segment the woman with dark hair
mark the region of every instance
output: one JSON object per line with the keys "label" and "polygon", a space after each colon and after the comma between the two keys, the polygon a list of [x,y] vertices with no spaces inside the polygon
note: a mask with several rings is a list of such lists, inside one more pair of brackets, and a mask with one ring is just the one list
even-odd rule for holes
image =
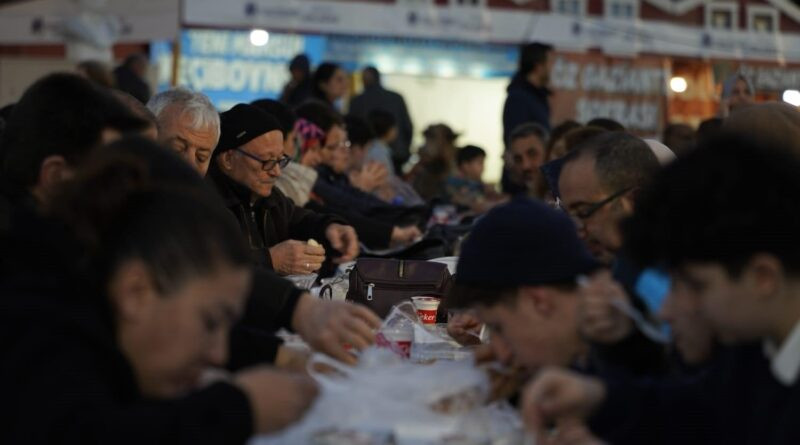
{"label": "woman with dark hair", "polygon": [[335,109],[340,110],[341,106],[339,102],[348,92],[348,81],[346,72],[337,64],[330,62],[322,62],[317,68],[313,76],[312,97],[330,105]]}
{"label": "woman with dark hair", "polygon": [[[299,418],[313,397],[314,387],[307,379],[264,369],[252,369],[203,387],[208,369],[223,367],[227,359],[229,330],[243,311],[252,278],[250,256],[237,227],[224,208],[202,189],[191,185],[196,179],[156,181],[146,161],[121,150],[117,156],[106,154],[88,161],[75,179],[65,184],[59,195],[44,211],[45,217],[32,220],[16,234],[36,247],[50,246],[47,258],[22,258],[28,261],[0,290],[0,346],[4,358],[0,370],[3,399],[15,409],[0,419],[0,443],[49,443],[244,443],[253,433],[274,431]],[[143,138],[118,142],[148,144]]]}

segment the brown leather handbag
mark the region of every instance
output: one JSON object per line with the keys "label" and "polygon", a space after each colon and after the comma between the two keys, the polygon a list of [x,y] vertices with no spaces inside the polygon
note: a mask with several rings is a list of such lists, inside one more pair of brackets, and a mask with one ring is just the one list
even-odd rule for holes
{"label": "brown leather handbag", "polygon": [[444,299],[452,283],[452,277],[445,264],[418,260],[405,260],[370,258],[362,258],[357,260],[355,268],[350,273],[350,286],[346,298],[351,301],[365,305],[374,311],[378,316],[383,317],[387,316],[393,306],[414,296],[435,296],[443,299],[437,319],[446,321],[446,306]]}

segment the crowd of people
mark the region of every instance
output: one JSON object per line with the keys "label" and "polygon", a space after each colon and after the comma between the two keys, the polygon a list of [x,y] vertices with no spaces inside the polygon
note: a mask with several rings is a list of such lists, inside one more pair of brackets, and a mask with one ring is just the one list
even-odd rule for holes
{"label": "crowd of people", "polygon": [[112,76],[94,63],[81,63],[76,73],[55,73],[38,80],[0,114],[0,347],[0,386],[9,410],[0,421],[1,443],[245,443],[252,435],[279,431],[302,418],[318,393],[305,369],[307,354],[284,345],[277,331],[296,332],[311,348],[351,365],[373,341],[381,319],[363,305],[319,299],[286,278],[297,275],[328,276],[366,251],[412,246],[442,227],[436,210],[445,206],[463,234],[454,285],[445,299],[453,314],[446,331],[459,343],[475,346],[484,327],[490,332],[489,343],[476,346],[476,360],[503,368],[495,382],[518,407],[528,428],[544,444],[785,444],[800,443],[800,382],[800,231],[800,111],[783,103],[756,104],[747,78],[738,74],[725,83],[721,113],[696,130],[684,124],[667,125],[662,141],[640,138],[610,118],[551,124],[548,100],[553,47],[537,43],[523,45],[502,115],[486,117],[503,121],[505,166],[499,187],[482,182],[487,151],[474,145],[459,146],[459,135],[446,124],[429,125],[411,166],[413,128],[402,96],[383,87],[376,68],[363,69],[364,93],[349,100],[349,114],[342,114],[348,79],[341,66],[327,61],[312,70],[307,56],[297,55],[290,64],[291,80],[278,100],[261,99],[219,112],[203,93],[177,87],[151,95],[143,77],[143,59],[133,55]]}

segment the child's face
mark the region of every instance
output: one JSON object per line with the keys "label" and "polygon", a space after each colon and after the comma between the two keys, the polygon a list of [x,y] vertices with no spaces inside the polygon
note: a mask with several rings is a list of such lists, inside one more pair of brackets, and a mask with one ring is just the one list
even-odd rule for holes
{"label": "child's face", "polygon": [[485,159],[486,158],[480,157],[471,161],[464,163],[460,166],[461,171],[465,178],[477,181],[481,181],[484,169]]}

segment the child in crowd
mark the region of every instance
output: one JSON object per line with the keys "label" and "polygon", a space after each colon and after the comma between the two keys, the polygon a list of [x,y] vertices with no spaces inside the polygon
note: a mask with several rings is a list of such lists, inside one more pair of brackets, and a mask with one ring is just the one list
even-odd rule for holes
{"label": "child in crowd", "polygon": [[503,200],[492,188],[481,181],[485,167],[486,152],[481,148],[470,144],[460,149],[456,155],[457,171],[447,179],[447,190],[450,200],[455,204],[468,208],[477,213],[483,213]]}
{"label": "child in crowd", "polygon": [[369,124],[374,132],[375,136],[368,147],[366,154],[366,160],[378,162],[386,168],[386,170],[392,174],[396,174],[392,161],[390,144],[397,138],[398,133],[395,116],[390,113],[380,109],[376,109],[369,113],[367,120]]}

